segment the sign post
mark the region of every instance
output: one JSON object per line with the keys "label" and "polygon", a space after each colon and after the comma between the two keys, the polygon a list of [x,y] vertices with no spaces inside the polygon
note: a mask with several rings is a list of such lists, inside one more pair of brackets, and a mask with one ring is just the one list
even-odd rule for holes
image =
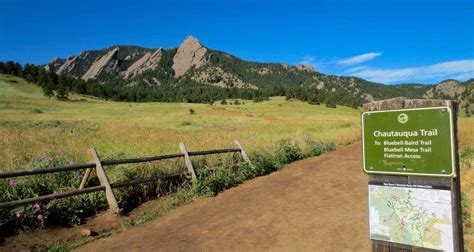
{"label": "sign post", "polygon": [[363,168],[368,175],[369,218],[370,228],[370,237],[375,251],[463,251],[463,239],[461,213],[459,166],[457,147],[457,106],[453,101],[439,100],[408,100],[403,97],[365,104],[362,116]]}

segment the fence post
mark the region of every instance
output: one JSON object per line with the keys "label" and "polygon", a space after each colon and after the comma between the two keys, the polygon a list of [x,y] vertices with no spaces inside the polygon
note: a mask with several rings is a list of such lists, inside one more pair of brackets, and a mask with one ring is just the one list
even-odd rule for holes
{"label": "fence post", "polygon": [[118,214],[120,213],[120,208],[119,210],[118,204],[114,195],[108,179],[99,157],[95,149],[93,148],[92,148],[88,150],[88,155],[91,161],[93,161],[96,165],[96,173],[101,185],[105,187],[106,198],[110,209],[113,213]]}
{"label": "fence post", "polygon": [[79,187],[79,189],[83,189],[84,188],[86,183],[89,178],[92,171],[92,168],[87,168],[82,179],[81,183]]}
{"label": "fence post", "polygon": [[244,150],[242,146],[238,140],[234,140],[234,143],[237,148],[240,149],[240,154],[241,152],[242,157],[247,164],[251,165],[251,162],[248,156]]}
{"label": "fence post", "polygon": [[195,173],[193,165],[187,150],[186,146],[184,142],[182,142],[178,145],[180,146],[181,153],[184,154],[185,164],[189,173],[191,174],[192,181],[198,180],[197,179],[197,177]]}

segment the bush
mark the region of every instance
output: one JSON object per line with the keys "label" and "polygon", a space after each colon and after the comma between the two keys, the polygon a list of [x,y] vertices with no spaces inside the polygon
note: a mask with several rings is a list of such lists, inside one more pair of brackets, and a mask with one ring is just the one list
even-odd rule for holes
{"label": "bush", "polygon": [[276,154],[275,158],[277,166],[280,168],[289,163],[302,159],[303,157],[301,150],[297,145],[293,144],[288,140],[282,140],[278,143],[279,145],[276,150]]}
{"label": "bush", "polygon": [[220,192],[224,190],[232,187],[242,182],[236,179],[236,174],[231,167],[231,169],[224,167],[218,167],[212,171],[204,168],[196,169],[198,179],[193,186],[193,190],[196,194],[204,196],[215,196]]}
{"label": "bush", "polygon": [[254,177],[268,174],[278,170],[278,165],[275,161],[275,157],[271,154],[267,152],[255,152],[250,155],[251,162],[253,167],[252,170]]}
{"label": "bush", "polygon": [[227,105],[227,103],[226,99],[222,99],[224,100],[221,100],[220,104],[223,105]]}
{"label": "bush", "polygon": [[304,155],[307,157],[318,156],[325,152],[327,152],[335,150],[335,145],[333,142],[317,141],[311,140],[307,140],[306,143],[308,146],[308,152]]}
{"label": "bush", "polygon": [[189,113],[192,115],[196,114],[195,113],[195,110],[193,109],[189,109]]}
{"label": "bush", "polygon": [[39,113],[39,114],[43,113],[43,111],[39,109],[36,109],[32,110],[32,113]]}
{"label": "bush", "polygon": [[180,124],[183,126],[188,126],[192,125],[192,122],[188,121],[185,121]]}

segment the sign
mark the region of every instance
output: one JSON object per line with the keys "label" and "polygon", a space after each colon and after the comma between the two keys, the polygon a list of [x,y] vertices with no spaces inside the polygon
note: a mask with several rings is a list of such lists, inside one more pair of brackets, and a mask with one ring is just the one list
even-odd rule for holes
{"label": "sign", "polygon": [[369,209],[370,239],[391,242],[424,248],[446,251],[453,251],[453,229],[452,206],[451,192],[449,187],[438,187],[423,185],[403,184],[399,184],[379,182],[370,182],[368,190],[369,194]]}
{"label": "sign", "polygon": [[451,109],[446,107],[427,108],[363,112],[362,117],[363,165],[364,172],[371,174],[410,175],[449,177],[455,177],[455,168],[452,119]]}

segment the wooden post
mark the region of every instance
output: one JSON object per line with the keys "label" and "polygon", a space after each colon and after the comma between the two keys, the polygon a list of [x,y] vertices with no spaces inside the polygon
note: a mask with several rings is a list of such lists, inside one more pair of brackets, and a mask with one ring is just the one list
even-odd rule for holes
{"label": "wooden post", "polygon": [[[398,176],[376,175],[369,175],[369,181],[390,182],[397,181],[401,183],[410,183],[423,184],[437,186],[449,186],[451,191],[452,207],[454,251],[464,251],[464,246],[462,220],[460,181],[459,157],[458,153],[457,124],[457,103],[452,101],[446,100],[431,99],[427,100],[423,99],[414,99],[412,100],[402,97],[369,103],[364,105],[364,111],[392,110],[399,109],[434,107],[448,107],[452,110],[454,139],[455,169],[456,177],[452,178],[425,177],[419,176]],[[372,247],[373,251],[380,252],[403,251],[432,251],[434,250],[423,248],[416,248],[404,245],[372,240]]]}
{"label": "wooden post", "polygon": [[82,179],[81,183],[79,187],[79,189],[83,189],[84,188],[86,183],[89,178],[92,171],[92,168],[87,168]]}
{"label": "wooden post", "polygon": [[92,148],[88,150],[88,155],[91,161],[93,161],[96,165],[96,173],[101,185],[105,187],[106,198],[109,205],[109,210],[110,210],[115,214],[119,214],[120,210],[118,204],[114,195],[107,176],[103,167],[100,159],[99,156],[94,148]]}
{"label": "wooden post", "polygon": [[238,140],[234,140],[234,144],[239,150],[240,148],[240,152],[242,156],[242,157],[247,164],[251,165],[251,162],[248,156],[244,150],[242,146]]}
{"label": "wooden post", "polygon": [[185,166],[186,164],[187,169],[191,176],[191,178],[193,182],[197,180],[197,177],[195,173],[193,165],[187,150],[185,143],[181,142],[179,145],[180,147],[181,153],[184,154]]}

